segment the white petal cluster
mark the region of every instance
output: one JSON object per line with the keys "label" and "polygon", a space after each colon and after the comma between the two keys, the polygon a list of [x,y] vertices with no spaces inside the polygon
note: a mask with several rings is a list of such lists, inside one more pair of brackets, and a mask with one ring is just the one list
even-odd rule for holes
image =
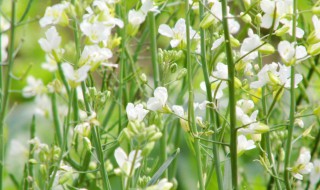
{"label": "white petal cluster", "polygon": [[47,30],[45,34],[46,38],[42,38],[38,41],[42,49],[47,53],[52,53],[53,50],[57,50],[59,47],[61,42],[61,38],[56,29],[53,25],[52,27],[51,27]]}
{"label": "white petal cluster", "polygon": [[154,6],[154,4],[153,0],[142,0],[142,5],[139,10],[130,10],[128,14],[128,20],[130,24],[137,27],[141,25],[146,19],[147,15],[149,11],[153,12],[158,13],[159,11],[157,6]]}
{"label": "white petal cluster", "polygon": [[27,79],[27,86],[24,87],[22,91],[22,95],[27,98],[33,97],[36,96],[44,94],[46,89],[41,79],[36,79],[32,76],[28,76]]}
{"label": "white petal cluster", "polygon": [[[125,151],[120,147],[119,147],[115,150],[114,154],[116,161],[118,164],[121,171],[122,172],[127,176],[129,176],[130,175],[131,168],[134,172],[134,169],[136,169],[141,166],[141,162],[142,158],[141,154],[141,150],[134,150],[129,153],[129,155],[127,155]],[[132,176],[133,173],[131,173]]]}
{"label": "white petal cluster", "polygon": [[76,87],[78,85],[87,78],[88,73],[91,67],[89,65],[85,65],[76,70],[75,70],[71,64],[67,63],[62,63],[62,66],[61,64],[64,73],[71,86]]}
{"label": "white petal cluster", "polygon": [[41,27],[45,27],[49,25],[54,25],[59,24],[65,26],[69,23],[67,13],[66,15],[66,10],[70,5],[70,3],[64,1],[64,2],[57,4],[54,5],[50,7],[47,7],[45,13],[44,17],[41,18],[39,22]]}
{"label": "white petal cluster", "polygon": [[303,178],[303,174],[308,174],[312,171],[313,167],[313,163],[310,162],[311,158],[311,155],[309,150],[304,147],[302,148],[301,148],[299,157],[294,166],[292,169],[293,176],[297,179],[300,180],[304,179]]}
{"label": "white petal cluster", "polygon": [[[275,62],[266,65],[258,72],[257,77],[258,75],[258,81],[251,82],[250,87],[251,88],[259,88],[264,86],[269,83],[271,84],[272,82],[269,76],[270,76],[271,73],[273,76],[278,78],[278,85],[284,85],[285,88],[290,88],[291,84],[290,74],[291,70],[291,67],[286,66],[280,63],[276,63]],[[295,74],[295,83],[294,88],[297,88],[297,86],[302,80],[302,75],[300,74]]]}
{"label": "white petal cluster", "polygon": [[289,64],[294,60],[300,60],[306,57],[307,56],[307,52],[305,47],[301,45],[297,45],[295,48],[295,42],[291,43],[287,41],[281,41],[278,45],[278,50],[281,57],[284,62]]}
{"label": "white petal cluster", "polygon": [[[162,35],[171,38],[170,45],[174,48],[180,45],[186,44],[186,25],[185,20],[181,18],[182,19],[179,19],[173,28],[172,28],[166,24],[161,24],[159,27],[158,32]],[[193,30],[190,26],[190,39],[198,40],[200,37],[195,30]]]}
{"label": "white petal cluster", "polygon": [[157,184],[147,187],[146,190],[169,190],[173,187],[173,183],[169,182],[168,179],[164,178],[165,179],[161,179]]}
{"label": "white petal cluster", "polygon": [[320,159],[316,159],[315,161],[314,159],[313,166],[314,166],[311,173],[310,174],[310,179],[311,187],[316,185],[320,180]]}
{"label": "white petal cluster", "polygon": [[128,103],[126,107],[126,111],[127,115],[129,121],[136,121],[140,122],[143,121],[143,120],[149,111],[143,108],[143,105],[141,104],[134,105],[133,103]]}
{"label": "white petal cluster", "polygon": [[271,28],[273,24],[274,25],[274,29],[278,28],[281,17],[282,18],[288,14],[292,13],[293,7],[292,9],[293,4],[292,0],[274,0],[276,1],[270,0],[262,0],[260,3],[260,7],[264,13],[262,20],[261,27],[266,28]]}
{"label": "white petal cluster", "polygon": [[[241,46],[240,51],[240,55],[241,57],[244,56],[243,59],[243,61],[248,61],[253,60],[258,57],[258,55],[257,48],[261,45],[261,41],[259,36],[258,35],[253,33],[252,29],[249,29],[248,31],[248,35],[249,37],[244,39],[244,40]],[[249,54],[247,53],[252,52]],[[254,50],[256,51],[253,51]]]}
{"label": "white petal cluster", "polygon": [[147,102],[147,109],[154,111],[156,111],[161,110],[166,104],[166,100],[167,102],[168,96],[167,89],[164,87],[157,87],[154,91],[154,97],[149,98],[149,100]]}
{"label": "white petal cluster", "polygon": [[255,145],[253,140],[247,140],[246,136],[242,135],[239,135],[237,138],[237,153],[239,156],[245,152],[245,151],[250,150],[256,148],[256,145]]}

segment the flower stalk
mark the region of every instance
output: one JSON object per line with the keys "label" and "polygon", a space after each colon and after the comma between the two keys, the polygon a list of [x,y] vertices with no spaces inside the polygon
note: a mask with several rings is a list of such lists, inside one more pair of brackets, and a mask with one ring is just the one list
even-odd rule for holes
{"label": "flower stalk", "polygon": [[[200,35],[201,59],[201,63],[206,87],[207,99],[209,102],[213,102],[211,89],[211,85],[209,79],[209,74],[206,57],[206,48],[205,37],[205,33],[204,29],[200,28]],[[213,166],[211,167],[215,167],[218,185],[219,189],[221,190],[225,189],[223,187],[223,179],[220,164],[219,150],[217,145],[213,142],[213,149],[214,159]],[[201,21],[204,17],[204,8],[203,3],[199,3],[199,9]],[[210,123],[213,123],[214,119],[214,110],[210,108],[208,109],[207,109],[209,113]],[[215,124],[213,128],[214,129],[214,133],[212,136],[212,140],[216,142],[218,131],[217,132],[217,127]]]}
{"label": "flower stalk", "polygon": [[[186,22],[186,44],[187,46],[186,51],[187,69],[188,71],[187,75],[188,83],[189,94],[188,107],[188,122],[193,134],[197,134],[198,133],[196,124],[195,122],[194,107],[193,102],[194,104],[193,84],[192,75],[193,68],[191,64],[191,51],[190,30],[190,14],[189,1],[185,0]],[[201,157],[200,144],[200,140],[196,138],[194,140],[194,145],[196,157],[197,166],[197,170],[199,181],[199,188],[200,190],[204,190],[205,189],[203,177],[202,162]]]}
{"label": "flower stalk", "polygon": [[236,114],[235,85],[234,81],[235,75],[235,71],[234,62],[233,58],[231,45],[230,36],[228,25],[227,10],[227,0],[222,0],[222,11],[223,21],[222,19],[224,33],[225,45],[225,49],[227,58],[228,72],[228,79],[229,97],[230,119],[230,154],[231,160],[232,182],[232,189],[234,190],[238,189],[237,185],[238,181],[237,170],[238,170],[237,165],[237,140],[236,119]]}
{"label": "flower stalk", "polygon": [[[290,177],[289,169],[290,163],[291,154],[292,146],[293,130],[294,126],[295,116],[294,116],[296,108],[295,91],[295,58],[291,66],[291,77],[290,98],[290,111],[289,120],[288,133],[285,152],[284,169],[284,177],[285,185],[287,190],[291,190]],[[297,0],[293,0],[293,4],[292,25],[292,41],[296,43],[296,34],[297,14]],[[296,52],[296,48],[295,47],[294,55],[295,57]]]}
{"label": "flower stalk", "polygon": [[4,154],[5,144],[4,139],[4,135],[5,117],[8,104],[9,100],[9,91],[11,84],[11,76],[10,76],[14,62],[14,50],[15,30],[15,23],[16,15],[15,17],[16,7],[16,1],[12,1],[11,20],[10,41],[10,45],[8,54],[8,62],[6,74],[4,76],[5,82],[4,80],[4,85],[1,92],[2,96],[1,104],[0,117],[0,169],[0,190],[2,190],[3,186],[3,178]]}

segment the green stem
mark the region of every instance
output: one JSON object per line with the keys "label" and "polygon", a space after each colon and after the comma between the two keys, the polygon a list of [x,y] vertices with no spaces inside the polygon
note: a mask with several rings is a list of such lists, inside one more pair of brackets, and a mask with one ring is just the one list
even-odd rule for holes
{"label": "green stem", "polygon": [[54,93],[56,92],[52,93],[51,98],[52,107],[53,119],[55,130],[55,132],[57,136],[58,142],[58,144],[61,148],[62,144],[62,135],[60,129],[61,128],[59,119],[59,115],[57,106],[56,93]]}
{"label": "green stem", "polygon": [[[34,139],[35,137],[36,127],[35,129],[36,125],[36,120],[35,115],[33,115],[30,129],[30,139]],[[31,183],[28,188],[33,189],[34,174],[33,169],[33,165],[32,163],[28,163],[28,176],[30,176],[32,180]],[[34,145],[32,144],[30,144],[29,149],[29,157],[28,159],[30,160],[34,158],[34,151],[33,153]]]}
{"label": "green stem", "polygon": [[[212,95],[211,84],[209,78],[209,74],[206,57],[206,50],[205,35],[205,31],[201,28],[200,27],[200,32],[201,52],[201,63],[205,81],[206,86],[207,98],[208,102],[213,102]],[[215,144],[213,144],[213,148],[214,162],[212,167],[216,167],[216,172],[218,184],[219,189],[222,190],[224,189],[223,184],[223,179],[220,164],[220,159],[219,155],[218,146]],[[215,119],[214,114],[214,110],[210,108],[206,109],[209,113],[209,123],[213,123]],[[199,3],[199,9],[201,21],[204,17],[204,8],[202,3]],[[214,129],[214,133],[212,137],[212,141],[216,141],[218,132],[217,130],[217,126],[215,124],[213,128]]]}
{"label": "green stem", "polygon": [[231,160],[232,182],[232,189],[236,190],[237,189],[238,189],[237,185],[238,181],[237,176],[237,141],[236,120],[236,113],[235,106],[236,108],[235,91],[235,86],[234,82],[235,72],[234,62],[232,52],[230,40],[230,35],[228,26],[227,9],[227,0],[222,0],[223,27],[224,31],[225,45],[225,49],[227,58],[228,70],[228,79],[229,97],[230,119],[230,152]]}
{"label": "green stem", "polygon": [[152,55],[153,76],[154,80],[154,86],[155,88],[159,86],[160,82],[160,78],[159,67],[157,57],[157,44],[156,40],[157,38],[157,34],[155,26],[155,18],[154,13],[150,11],[148,14],[149,25],[150,31],[151,51]]}
{"label": "green stem", "polygon": [[11,79],[10,75],[14,61],[14,49],[15,29],[15,17],[16,5],[16,1],[12,1],[11,22],[11,26],[10,43],[8,55],[8,65],[7,72],[5,76],[5,80],[2,92],[1,110],[0,115],[0,166],[0,190],[2,190],[3,186],[3,176],[4,156],[4,147],[5,149],[4,135],[5,115],[9,100],[9,90],[11,83]]}
{"label": "green stem", "polygon": [[[294,86],[295,82],[295,60],[292,64],[291,69],[291,76],[290,97],[290,112],[289,119],[288,134],[287,139],[285,152],[284,169],[284,175],[285,185],[287,190],[291,190],[290,178],[290,174],[288,168],[290,164],[291,153],[292,147],[292,141],[294,124],[294,120],[295,120],[294,116],[296,107],[295,103],[295,90]],[[296,14],[297,6],[297,0],[293,0],[293,5],[292,26],[292,36],[293,42],[296,42],[296,30],[297,18]],[[295,51],[294,58],[296,53]]]}
{"label": "green stem", "polygon": [[[192,130],[192,133],[196,134],[198,133],[197,128],[195,121],[194,108],[194,102],[193,85],[192,74],[193,68],[191,64],[191,51],[190,30],[190,14],[189,1],[185,0],[186,22],[186,46],[187,44],[186,52],[187,68],[188,72],[187,74],[189,94],[188,107],[188,123]],[[197,172],[199,180],[199,188],[200,190],[204,190],[205,189],[203,177],[201,154],[200,148],[200,144],[199,139],[195,138],[194,141],[194,145],[196,157],[197,167]]]}

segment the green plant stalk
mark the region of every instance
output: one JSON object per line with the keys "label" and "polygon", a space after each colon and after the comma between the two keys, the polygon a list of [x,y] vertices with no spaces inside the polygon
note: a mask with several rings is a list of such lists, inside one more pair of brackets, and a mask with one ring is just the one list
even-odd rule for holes
{"label": "green plant stalk", "polygon": [[[119,96],[119,120],[118,124],[119,128],[118,133],[119,135],[122,129],[122,117],[121,117],[123,113],[123,105],[124,101],[123,100],[125,96],[126,98],[125,92],[126,94],[126,90],[124,87],[124,80],[126,68],[125,69],[126,61],[126,55],[125,51],[126,45],[126,10],[122,10],[123,9],[119,6],[117,6],[117,9],[120,16],[121,14],[121,18],[124,22],[124,26],[122,30],[120,30],[121,41],[121,45],[120,64],[120,73]],[[126,4],[125,1],[121,1],[125,4],[121,5],[125,8]]]}
{"label": "green plant stalk", "polygon": [[52,109],[53,119],[55,129],[56,137],[57,135],[58,144],[61,148],[62,144],[62,140],[63,142],[62,137],[61,131],[60,129],[61,127],[59,119],[58,107],[57,106],[56,93],[54,93],[56,92],[52,93],[51,98]]}
{"label": "green plant stalk", "polygon": [[[153,74],[154,84],[154,88],[157,88],[160,84],[160,76],[158,60],[157,55],[157,34],[155,24],[155,18],[154,13],[150,11],[148,14],[149,27],[150,31],[151,52],[152,58]],[[160,140],[160,158],[159,163],[160,165],[166,161],[167,159],[167,154],[166,150],[167,146],[167,127],[165,126],[157,126],[161,128],[162,128],[162,136]],[[168,176],[168,171],[166,170],[163,175],[163,177],[167,178]],[[159,124],[162,125],[162,124],[163,123]]]}
{"label": "green plant stalk", "polygon": [[64,86],[65,86],[69,99],[71,99],[71,91],[69,85],[65,76],[63,72],[62,65],[61,67],[61,62],[59,62],[57,63],[58,67],[58,70],[59,74]]}
{"label": "green plant stalk", "polygon": [[[187,44],[186,50],[187,70],[188,70],[187,74],[189,95],[188,106],[188,123],[192,130],[192,133],[197,135],[198,131],[197,132],[197,127],[195,122],[194,107],[194,99],[193,88],[192,73],[193,69],[191,61],[191,51],[190,30],[190,15],[189,1],[185,0],[186,22],[186,46]],[[199,139],[195,138],[194,141],[194,145],[196,157],[197,167],[197,172],[199,180],[199,189],[201,190],[205,190],[203,176],[201,155]]]}
{"label": "green plant stalk", "polygon": [[[265,147],[269,161],[270,161],[271,169],[275,177],[271,176],[271,179],[268,185],[272,185],[273,182],[271,181],[275,181],[276,183],[277,189],[280,190],[282,189],[281,186],[275,165],[272,155],[271,143],[270,138],[270,133],[268,132],[262,135],[263,140],[262,140],[264,143]],[[267,115],[267,100],[265,95],[266,89],[267,91],[266,87],[262,87],[262,95],[261,99],[262,103],[262,107],[263,115]],[[260,51],[258,54],[258,63],[260,68],[262,68],[263,67],[262,62],[262,57]],[[265,120],[266,125],[268,125],[268,119],[269,113],[267,117]],[[258,34],[260,37],[260,29],[258,30]],[[274,99],[278,99],[277,95]],[[259,25],[258,28],[260,28],[261,27]],[[277,94],[278,96],[278,93]]]}
{"label": "green plant stalk", "polygon": [[[64,151],[68,149],[67,148],[68,142],[67,143],[68,137],[68,133],[70,125],[71,110],[72,104],[72,100],[70,99],[68,103],[68,112],[64,123],[63,140],[62,146],[60,147],[61,149],[61,153],[60,153],[58,161],[55,163],[58,164],[53,167],[52,175],[50,175],[48,183],[48,188],[46,189],[51,189],[52,186],[58,170],[60,166],[60,163],[63,158]],[[69,97],[72,97],[76,90],[72,88],[70,92]]]}
{"label": "green plant stalk", "polygon": [[[30,139],[34,139],[35,138],[36,128],[36,119],[35,115],[33,115],[31,124],[30,129]],[[29,175],[32,179],[34,179],[33,166],[33,164],[29,162],[28,163],[28,177]],[[32,144],[30,144],[29,149],[29,156],[28,158],[29,160],[34,158],[34,151],[33,153],[34,145]],[[30,184],[29,185],[28,189],[33,189],[33,184],[32,180]]]}
{"label": "green plant stalk", "polygon": [[11,79],[10,75],[14,61],[14,50],[15,30],[15,17],[16,5],[16,1],[12,1],[11,20],[11,26],[10,43],[8,55],[8,65],[7,72],[5,76],[4,87],[3,85],[2,96],[1,106],[0,119],[0,170],[0,190],[2,190],[3,186],[3,176],[4,156],[4,147],[5,149],[4,135],[5,115],[9,100],[9,90],[11,83]]}
{"label": "green plant stalk", "polygon": [[[201,53],[201,63],[205,81],[207,95],[207,99],[209,102],[213,102],[211,88],[211,86],[209,78],[209,74],[206,57],[206,49],[205,36],[205,32],[201,27],[200,29],[200,33]],[[224,189],[223,184],[223,179],[220,164],[220,159],[219,154],[218,147],[214,142],[213,144],[213,148],[214,162],[212,167],[216,167],[216,173],[218,185],[219,189],[222,190]],[[214,119],[215,121],[214,110],[210,108],[206,110],[209,111],[209,123],[213,123]],[[204,8],[202,3],[199,3],[199,7],[200,17],[201,21],[204,17]],[[218,132],[217,130],[217,126],[215,124],[213,128],[214,129],[214,133],[212,137],[212,141],[216,141]]]}
{"label": "green plant stalk", "polygon": [[230,40],[230,35],[228,26],[227,9],[227,0],[222,0],[221,3],[222,1],[223,26],[225,42],[225,49],[227,58],[228,70],[228,79],[229,97],[230,119],[230,152],[231,160],[232,182],[232,189],[234,190],[238,189],[237,184],[238,184],[237,173],[237,140],[236,119],[236,111],[235,106],[236,108],[235,91],[235,86],[234,82],[235,72],[234,62],[232,52]]}
{"label": "green plant stalk", "polygon": [[[295,90],[294,86],[295,82],[295,60],[292,64],[291,69],[291,76],[290,97],[290,110],[288,131],[285,153],[284,168],[284,177],[285,185],[287,190],[291,190],[290,178],[290,174],[288,168],[290,164],[291,153],[292,147],[292,140],[293,136],[294,120],[295,120],[294,116],[296,107],[295,103]],[[297,0],[293,0],[293,5],[292,26],[292,36],[293,42],[296,42],[296,37],[297,11],[296,12],[297,6]],[[294,58],[296,54],[296,52],[295,51]]]}

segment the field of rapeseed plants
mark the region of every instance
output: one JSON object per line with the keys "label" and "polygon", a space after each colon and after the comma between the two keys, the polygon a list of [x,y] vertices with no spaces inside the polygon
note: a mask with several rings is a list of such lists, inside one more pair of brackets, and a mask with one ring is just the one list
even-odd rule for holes
{"label": "field of rapeseed plants", "polygon": [[0,40],[1,44],[0,61],[0,190],[103,190],[217,190],[262,190],[266,189],[289,190],[320,190],[320,1],[312,0],[97,0],[0,0]]}

